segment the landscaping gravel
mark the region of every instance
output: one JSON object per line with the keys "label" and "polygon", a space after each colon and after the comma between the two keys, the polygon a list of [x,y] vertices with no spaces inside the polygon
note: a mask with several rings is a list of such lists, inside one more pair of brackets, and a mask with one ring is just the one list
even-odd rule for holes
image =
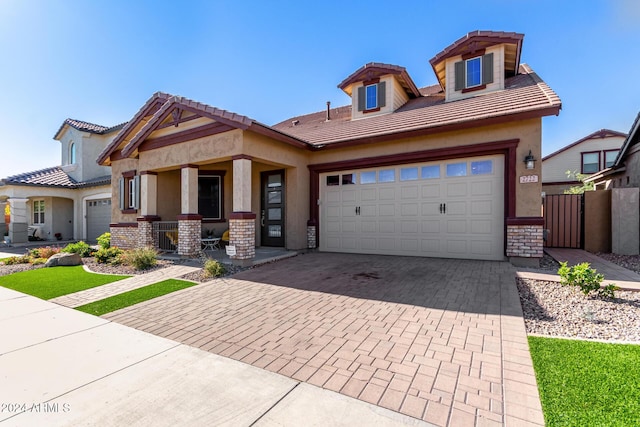
{"label": "landscaping gravel", "polygon": [[559,283],[518,278],[517,285],[522,305],[527,333],[558,337],[593,339],[609,341],[640,342],[640,292],[624,291],[616,291],[614,299],[604,299],[593,296],[584,296],[577,287],[563,286]]}

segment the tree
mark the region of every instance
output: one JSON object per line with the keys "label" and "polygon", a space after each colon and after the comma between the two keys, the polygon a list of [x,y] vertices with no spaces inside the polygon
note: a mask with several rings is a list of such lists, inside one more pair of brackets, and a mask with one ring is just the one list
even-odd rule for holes
{"label": "tree", "polygon": [[578,173],[577,171],[572,171],[568,170],[566,173],[567,177],[571,179],[572,178],[580,182],[582,185],[573,186],[566,190],[564,190],[564,194],[582,194],[586,191],[594,191],[594,182],[583,182],[590,175]]}

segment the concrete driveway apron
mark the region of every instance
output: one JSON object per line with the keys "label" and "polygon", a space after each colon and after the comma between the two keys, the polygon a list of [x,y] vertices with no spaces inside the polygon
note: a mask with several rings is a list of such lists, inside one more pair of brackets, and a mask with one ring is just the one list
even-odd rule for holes
{"label": "concrete driveway apron", "polygon": [[231,278],[219,279],[109,314],[105,318],[371,403],[442,426],[511,425],[544,425],[540,403],[515,282],[515,270],[509,263],[502,262],[320,253],[299,256],[243,272]]}

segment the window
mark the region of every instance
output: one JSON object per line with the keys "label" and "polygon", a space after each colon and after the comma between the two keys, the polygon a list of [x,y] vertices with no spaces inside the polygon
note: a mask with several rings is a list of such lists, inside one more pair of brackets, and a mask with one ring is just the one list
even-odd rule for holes
{"label": "window", "polygon": [[360,173],[360,183],[363,184],[367,184],[376,183],[376,172],[374,171],[367,171],[369,172],[364,172]]}
{"label": "window", "polygon": [[35,200],[33,203],[33,224],[35,225],[44,224],[45,222],[45,204],[44,200]]}
{"label": "window", "polygon": [[355,180],[355,174],[343,174],[342,177],[342,185],[351,185],[356,183]]}
{"label": "window", "polygon": [[221,209],[222,203],[221,199],[222,195],[221,184],[221,176],[214,176],[200,175],[198,181],[198,213],[203,216],[203,219],[222,219],[222,214]]}
{"label": "window", "polygon": [[607,168],[612,167],[619,152],[619,150],[608,150],[610,151],[605,151],[605,168]]}
{"label": "window", "polygon": [[492,171],[493,162],[490,160],[486,160],[482,161],[471,161],[471,175],[477,175],[492,174],[493,170]]}
{"label": "window", "polygon": [[475,57],[477,58],[470,59],[466,61],[466,88],[470,87],[477,86],[481,84],[481,57]]}
{"label": "window", "polygon": [[357,110],[363,112],[369,112],[378,111],[386,105],[386,82],[383,81],[372,84],[368,84],[358,87],[357,94]]}
{"label": "window", "polygon": [[465,58],[463,55],[463,60],[459,61],[454,64],[455,82],[454,86],[456,91],[461,91],[463,92],[477,90],[485,88],[487,84],[493,83],[493,53],[488,53],[475,56],[471,58]]}
{"label": "window", "polygon": [[401,169],[400,178],[401,181],[416,180],[418,179],[418,168],[416,167],[411,167],[409,168],[403,168]]}
{"label": "window", "polygon": [[446,176],[449,177],[462,176],[466,176],[467,174],[467,166],[466,162],[462,162],[464,163],[460,163],[448,164],[446,166]]}
{"label": "window", "polygon": [[421,170],[421,178],[424,179],[430,179],[439,178],[440,176],[440,166],[438,165],[432,165],[428,166],[423,166]]}
{"label": "window", "polygon": [[372,109],[377,108],[377,84],[372,85],[366,86],[366,109],[368,110]]}
{"label": "window", "polygon": [[379,173],[379,177],[378,181],[381,182],[394,182],[395,180],[395,171],[394,169],[391,169],[387,170],[380,170]]}
{"label": "window", "polygon": [[139,209],[140,195],[140,176],[134,174],[137,171],[128,171],[123,173],[123,175],[120,179],[119,184],[119,208],[124,213],[135,213]]}
{"label": "window", "polygon": [[69,164],[75,164],[76,162],[76,148],[75,143],[71,142],[69,149]]}
{"label": "window", "polygon": [[590,153],[582,153],[582,166],[581,173],[586,174],[590,174],[598,172],[600,168],[600,152],[592,152]]}
{"label": "window", "polygon": [[340,182],[340,178],[339,175],[330,175],[326,177],[326,185],[329,186],[338,186]]}

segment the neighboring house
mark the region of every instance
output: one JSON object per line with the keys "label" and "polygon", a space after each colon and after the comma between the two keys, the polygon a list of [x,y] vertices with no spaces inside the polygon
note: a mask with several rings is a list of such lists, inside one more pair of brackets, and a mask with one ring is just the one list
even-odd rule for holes
{"label": "neighboring house", "polygon": [[8,236],[12,243],[22,243],[34,238],[45,240],[56,240],[56,234],[62,239],[76,239],[95,240],[97,236],[109,230],[111,214],[111,172],[109,167],[96,164],[97,155],[111,142],[123,125],[107,127],[76,120],[66,119],[53,138],[61,143],[61,165],[8,177],[0,180],[0,206],[3,210],[7,202],[10,207],[10,217],[8,229]]}
{"label": "neighboring house", "polygon": [[523,162],[529,153],[540,160],[542,117],[560,113],[561,100],[528,66],[520,63],[523,34],[479,30],[466,35],[430,59],[430,63],[438,79],[438,85],[418,89],[404,67],[369,62],[342,81],[338,87],[351,97],[350,105],[292,118],[271,127],[245,116],[180,97],[162,93],[154,93],[98,158],[99,164],[112,167],[112,243],[121,246],[158,245],[161,233],[172,236],[179,254],[190,256],[200,249],[202,235],[213,229],[218,236],[228,228],[237,263],[248,263],[255,255],[255,246],[273,246],[296,250],[318,247],[320,251],[498,260],[535,261],[542,255],[541,183],[519,177],[541,174],[540,161],[529,171]]}
{"label": "neighboring house", "polygon": [[[581,185],[573,173],[589,175],[612,166],[627,134],[607,129],[601,129],[546,156],[542,160],[542,191],[546,194],[563,194],[565,190],[577,185]],[[572,172],[572,176],[567,176],[567,171]]]}

